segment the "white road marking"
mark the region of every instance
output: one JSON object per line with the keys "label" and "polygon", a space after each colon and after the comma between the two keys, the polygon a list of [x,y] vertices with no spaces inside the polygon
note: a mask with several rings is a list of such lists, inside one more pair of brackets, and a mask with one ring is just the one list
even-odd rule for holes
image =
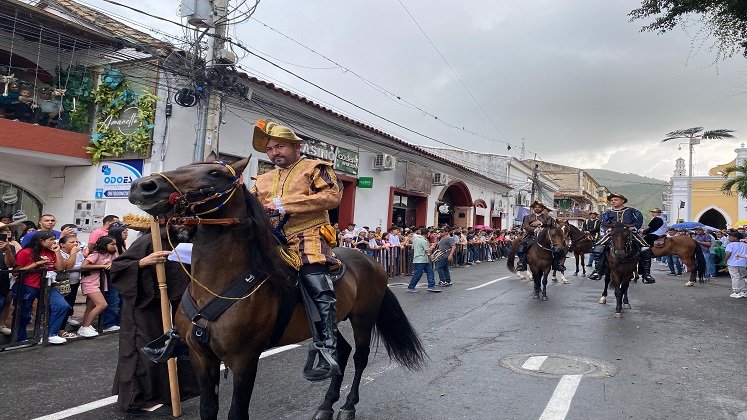
{"label": "white road marking", "polygon": [[[563,375],[539,420],[564,420],[570,407],[570,404],[583,375]],[[532,356],[527,359],[522,366],[523,369],[538,371],[548,356]]]}
{"label": "white road marking", "polygon": [[509,278],[512,276],[504,276],[506,277],[499,278],[480,285],[466,289],[467,290],[473,290],[481,288],[492,284]]}
{"label": "white road marking", "polygon": [[583,375],[563,375],[544,411],[540,417],[540,420],[564,420],[569,410],[572,399]]}
{"label": "white road marking", "polygon": [[522,366],[523,369],[538,371],[541,366],[548,357],[549,356],[532,356],[527,359]]}
{"label": "white road marking", "polygon": [[[109,397],[64,410],[59,412],[44,416],[35,418],[34,420],[57,420],[66,418],[113,404],[117,402],[117,395]],[[260,359],[299,347],[299,344],[293,344],[280,347],[274,348],[264,352],[260,355]],[[221,363],[221,371],[225,370],[225,365]]]}

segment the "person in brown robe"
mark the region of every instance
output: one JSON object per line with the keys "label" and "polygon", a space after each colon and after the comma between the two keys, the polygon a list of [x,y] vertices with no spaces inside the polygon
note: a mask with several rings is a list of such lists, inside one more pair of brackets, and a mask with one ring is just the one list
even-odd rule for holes
{"label": "person in brown robe", "polygon": [[[164,251],[154,252],[150,232],[139,238],[111,264],[111,281],[120,292],[123,302],[121,312],[121,329],[119,333],[119,357],[112,390],[112,395],[118,395],[118,404],[123,411],[132,413],[147,414],[155,405],[171,403],[167,364],[151,362],[139,349],[163,334],[160,299],[155,267],[156,263],[165,261],[167,289],[174,313],[190,280],[178,262],[165,260],[171,249],[164,227],[161,231]],[[196,377],[189,360],[178,360],[177,364],[181,401],[199,396],[199,389]],[[188,235],[172,227],[170,233],[175,247],[178,242],[189,242]]]}

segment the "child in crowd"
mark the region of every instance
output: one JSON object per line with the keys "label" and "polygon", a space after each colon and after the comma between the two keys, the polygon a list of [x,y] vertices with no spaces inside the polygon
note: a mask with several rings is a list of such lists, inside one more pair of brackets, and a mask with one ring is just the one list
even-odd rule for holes
{"label": "child in crowd", "polygon": [[[115,239],[109,236],[103,236],[97,240],[90,254],[86,257],[81,267],[84,270],[92,270],[84,275],[80,281],[83,294],[87,296],[86,308],[84,316],[83,324],[78,331],[78,335],[89,338],[99,335],[97,331],[91,325],[93,321],[108,305],[101,291],[101,270],[110,270],[112,261],[117,257],[117,248]],[[103,290],[108,291],[108,285],[104,278]]]}

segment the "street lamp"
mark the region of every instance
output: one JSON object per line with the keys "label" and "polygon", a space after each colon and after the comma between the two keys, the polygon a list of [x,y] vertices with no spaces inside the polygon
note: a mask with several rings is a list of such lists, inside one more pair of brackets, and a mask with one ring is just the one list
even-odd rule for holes
{"label": "street lamp", "polygon": [[676,139],[688,139],[687,143],[680,144],[688,144],[689,148],[688,180],[687,217],[687,221],[691,221],[692,217],[692,185],[693,167],[692,162],[693,146],[700,143],[702,139],[714,139],[735,138],[732,134],[733,130],[727,129],[721,129],[705,131],[703,127],[695,127],[687,129],[679,130],[667,133],[666,138],[661,141],[665,142]]}

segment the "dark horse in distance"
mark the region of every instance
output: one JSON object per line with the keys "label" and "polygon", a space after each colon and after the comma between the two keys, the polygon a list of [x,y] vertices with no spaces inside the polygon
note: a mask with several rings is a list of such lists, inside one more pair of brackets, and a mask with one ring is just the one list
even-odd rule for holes
{"label": "dark horse in distance", "polygon": [[[285,298],[297,285],[295,275],[280,258],[271,223],[260,204],[241,182],[240,175],[248,164],[249,157],[230,165],[220,162],[195,163],[174,170],[144,177],[132,184],[129,200],[151,215],[179,216],[201,214],[207,217],[176,217],[177,222],[197,224],[193,240],[192,281],[187,290],[199,309],[214,299],[226,299],[221,295],[228,285],[250,273],[261,282],[252,291],[237,299],[216,319],[207,324],[208,339],[200,343],[193,333],[194,325],[185,312],[184,303],[178,308],[175,322],[180,335],[186,340],[200,386],[200,416],[204,419],[216,419],[218,415],[218,390],[221,360],[231,370],[235,382],[228,419],[247,419],[260,354],[271,346],[281,346],[304,341],[312,336],[307,316],[300,301],[295,304],[286,326],[273,341],[273,333]],[[338,321],[349,320],[353,330],[355,349],[353,358],[355,370],[353,382],[345,403],[340,408],[337,419],[353,419],[359,398],[359,385],[368,361],[372,336],[380,336],[390,358],[409,369],[421,369],[427,358],[420,340],[393,293],[387,286],[388,276],[380,265],[363,253],[339,248],[334,251],[346,267],[345,273],[335,284]],[[312,418],[329,420],[333,418],[333,404],[339,400],[344,371],[353,348],[338,331],[338,354],[340,373],[332,377],[324,400]]]}
{"label": "dark horse in distance", "polygon": [[586,234],[572,224],[566,221],[561,224],[561,229],[563,229],[566,235],[571,240],[570,251],[574,253],[576,268],[573,275],[578,276],[580,265],[582,272],[582,277],[586,276],[585,266],[584,262],[585,254],[590,253],[594,244],[594,240],[590,235]]}
{"label": "dark horse in distance", "polygon": [[[529,248],[527,255],[528,268],[532,272],[532,276],[534,283],[534,290],[533,299],[540,299],[540,291],[542,301],[548,300],[546,291],[548,274],[553,267],[554,261],[557,268],[563,264],[567,253],[567,249],[563,232],[558,226],[550,226],[542,229],[537,235],[537,239]],[[507,268],[513,273],[517,273],[514,264],[514,259],[518,245],[521,239],[517,237],[513,242],[507,260]]]}
{"label": "dark horse in distance", "polygon": [[628,289],[630,282],[633,278],[634,272],[638,265],[639,257],[638,247],[633,243],[631,231],[622,224],[617,224],[610,230],[610,239],[608,249],[606,250],[607,266],[606,264],[607,272],[599,274],[604,275],[605,281],[604,291],[599,301],[600,304],[605,304],[609,285],[613,284],[616,300],[615,317],[621,317],[624,308],[630,308],[628,297]]}

